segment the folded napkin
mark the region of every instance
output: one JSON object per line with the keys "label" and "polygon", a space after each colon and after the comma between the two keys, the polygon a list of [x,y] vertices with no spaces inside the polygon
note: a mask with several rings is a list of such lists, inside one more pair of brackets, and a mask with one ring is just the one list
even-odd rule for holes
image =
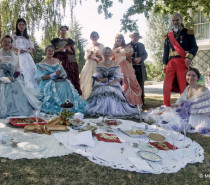
{"label": "folded napkin", "polygon": [[73,119],[78,119],[82,120],[84,118],[84,114],[83,114],[79,112],[77,113],[75,113],[73,117]]}
{"label": "folded napkin", "polygon": [[141,172],[145,172],[152,173],[153,171],[153,170],[146,161],[139,157],[140,158],[130,157],[127,159]]}
{"label": "folded napkin", "polygon": [[92,137],[92,132],[90,131],[84,131],[86,132],[82,132],[78,134],[75,136],[70,135],[69,140],[69,145],[73,146],[80,145],[84,145],[92,147],[95,147],[95,143]]}

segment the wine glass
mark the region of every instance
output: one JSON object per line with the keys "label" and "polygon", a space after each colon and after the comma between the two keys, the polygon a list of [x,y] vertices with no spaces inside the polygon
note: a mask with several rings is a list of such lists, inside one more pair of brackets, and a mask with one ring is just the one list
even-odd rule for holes
{"label": "wine glass", "polygon": [[139,114],[139,119],[141,123],[142,121],[142,116],[141,118],[142,108],[142,104],[138,104],[137,106]]}
{"label": "wine glass", "polygon": [[184,141],[186,139],[187,133],[190,127],[190,124],[186,123],[183,124],[184,128]]}
{"label": "wine glass", "polygon": [[40,109],[35,109],[33,110],[36,122],[37,132],[38,134],[39,124],[38,126],[39,120]]}

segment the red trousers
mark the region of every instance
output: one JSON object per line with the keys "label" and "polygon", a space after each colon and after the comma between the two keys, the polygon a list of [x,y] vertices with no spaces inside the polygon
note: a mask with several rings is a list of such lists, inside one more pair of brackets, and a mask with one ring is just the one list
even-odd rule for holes
{"label": "red trousers", "polygon": [[164,80],[163,91],[163,96],[164,100],[163,104],[166,106],[170,106],[170,98],[172,87],[173,82],[175,78],[176,77],[177,77],[179,89],[180,91],[180,95],[185,89],[187,84],[185,74],[186,76],[187,68],[185,64],[185,59],[181,58],[172,58],[169,62],[166,67],[166,72]]}

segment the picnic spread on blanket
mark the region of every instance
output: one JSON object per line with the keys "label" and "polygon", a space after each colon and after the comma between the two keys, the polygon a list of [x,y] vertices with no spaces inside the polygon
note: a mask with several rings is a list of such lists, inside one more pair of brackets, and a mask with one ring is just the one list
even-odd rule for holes
{"label": "picnic spread on blanket", "polygon": [[[149,125],[143,122],[138,123],[133,121],[120,119],[109,119],[102,117],[95,119],[83,119],[80,114],[75,114],[74,119],[66,120],[64,115],[69,113],[63,113],[59,116],[55,115],[54,116],[44,115],[39,117],[38,119],[33,117],[0,119],[0,157],[12,159],[20,159],[24,158],[31,159],[36,159],[63,156],[73,153],[77,153],[87,158],[91,161],[100,165],[123,170],[157,174],[166,173],[175,173],[190,163],[192,164],[198,162],[202,163],[204,159],[204,149],[196,142],[178,132],[173,131],[154,125]],[[39,124],[36,124],[37,120]]]}

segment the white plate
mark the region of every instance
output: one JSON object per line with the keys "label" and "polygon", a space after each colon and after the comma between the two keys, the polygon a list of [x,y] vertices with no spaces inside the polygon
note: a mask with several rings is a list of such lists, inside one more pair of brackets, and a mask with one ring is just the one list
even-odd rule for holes
{"label": "white plate", "polygon": [[144,159],[155,162],[161,161],[161,157],[159,155],[149,152],[143,151],[139,151],[138,153],[140,157],[142,157]]}
{"label": "white plate", "polygon": [[144,151],[149,152],[155,153],[158,152],[158,149],[155,147],[149,144],[145,143],[140,143],[138,146],[140,150]]}
{"label": "white plate", "polygon": [[28,151],[29,152],[40,152],[46,149],[46,146],[42,145],[40,146],[36,144],[28,144],[24,146],[23,149],[24,150]]}

